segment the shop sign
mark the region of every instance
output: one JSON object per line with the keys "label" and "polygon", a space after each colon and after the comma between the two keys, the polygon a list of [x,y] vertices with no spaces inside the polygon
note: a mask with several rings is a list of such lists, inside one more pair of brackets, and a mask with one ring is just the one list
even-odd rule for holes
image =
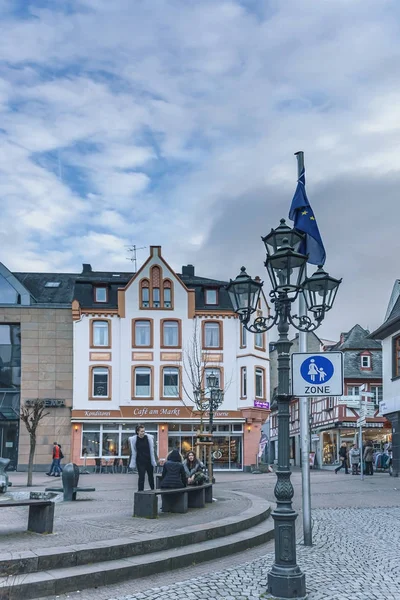
{"label": "shop sign", "polygon": [[[53,407],[65,407],[65,400],[63,399],[55,399],[45,398],[47,399],[43,399],[44,405],[46,408]],[[36,404],[36,399],[27,399],[25,402],[25,406],[29,407],[34,406],[35,402]]]}
{"label": "shop sign", "polygon": [[330,352],[328,353],[293,353],[291,357],[291,367],[292,395],[299,397],[319,397],[342,396],[343,392],[343,352]]}
{"label": "shop sign", "polygon": [[[156,407],[142,406],[122,406],[120,410],[72,410],[72,418],[111,418],[115,419],[118,418],[145,419],[156,419],[160,420],[200,418],[201,414],[199,411],[194,411],[187,407],[165,406]],[[214,411],[214,418],[219,419],[243,418],[240,411]],[[209,418],[209,413],[204,411],[203,417]]]}
{"label": "shop sign", "polygon": [[271,403],[257,400],[254,400],[254,407],[257,408],[265,409],[269,410],[270,408],[270,404]]}

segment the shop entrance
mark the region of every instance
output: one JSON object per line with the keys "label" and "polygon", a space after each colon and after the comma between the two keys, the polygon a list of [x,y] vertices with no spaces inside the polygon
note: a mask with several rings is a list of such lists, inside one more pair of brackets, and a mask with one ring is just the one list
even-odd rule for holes
{"label": "shop entrance", "polygon": [[0,456],[3,458],[7,458],[11,460],[8,470],[16,470],[18,458],[18,445],[19,423],[18,421],[0,421]]}

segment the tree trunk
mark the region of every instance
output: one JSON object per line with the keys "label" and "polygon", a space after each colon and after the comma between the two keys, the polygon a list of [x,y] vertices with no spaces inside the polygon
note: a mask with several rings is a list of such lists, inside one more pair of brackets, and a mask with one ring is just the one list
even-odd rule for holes
{"label": "tree trunk", "polygon": [[36,435],[31,435],[30,438],[30,449],[29,454],[28,471],[27,486],[29,487],[33,486],[32,485],[33,465],[36,446]]}

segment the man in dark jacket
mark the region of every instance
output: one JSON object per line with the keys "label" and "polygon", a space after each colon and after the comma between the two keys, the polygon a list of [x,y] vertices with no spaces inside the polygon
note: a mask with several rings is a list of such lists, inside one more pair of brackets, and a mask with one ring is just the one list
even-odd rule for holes
{"label": "man in dark jacket", "polygon": [[345,473],[347,474],[349,473],[348,469],[347,454],[347,446],[345,442],[343,442],[340,449],[339,450],[339,458],[341,462],[340,466],[334,470],[336,474],[340,469],[345,468]]}
{"label": "man in dark jacket", "polygon": [[177,450],[173,450],[168,456],[163,468],[160,485],[161,489],[166,488],[174,489],[186,487],[187,483],[187,479],[181,456]]}
{"label": "man in dark jacket", "polygon": [[138,425],[136,428],[136,435],[129,438],[131,454],[130,468],[133,470],[138,469],[138,491],[143,491],[144,489],[145,475],[147,471],[150,488],[154,490],[154,468],[157,464],[156,460],[154,439],[152,435],[146,433],[143,425]]}

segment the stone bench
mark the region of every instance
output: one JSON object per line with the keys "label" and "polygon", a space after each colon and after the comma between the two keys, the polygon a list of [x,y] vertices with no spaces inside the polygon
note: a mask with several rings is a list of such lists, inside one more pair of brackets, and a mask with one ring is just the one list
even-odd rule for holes
{"label": "stone bench", "polygon": [[29,506],[28,525],[27,530],[33,532],[41,534],[50,534],[53,532],[54,518],[55,504],[49,500],[22,500],[18,501],[0,501],[0,508],[10,508],[14,507]]}
{"label": "stone bench", "polygon": [[63,497],[64,501],[75,501],[77,492],[93,492],[97,490],[95,488],[83,487],[78,487],[79,477],[79,467],[73,463],[69,463],[63,468],[62,475],[62,479],[63,487],[49,487],[45,488],[45,491],[56,492],[63,492]]}
{"label": "stone bench", "polygon": [[157,496],[161,495],[162,503],[162,512],[181,513],[186,513],[189,508],[204,508],[206,503],[212,503],[212,483],[207,483],[200,486],[190,486],[178,489],[158,489],[135,492],[134,497],[134,505],[133,516],[144,518],[157,518],[158,514],[158,501]]}

